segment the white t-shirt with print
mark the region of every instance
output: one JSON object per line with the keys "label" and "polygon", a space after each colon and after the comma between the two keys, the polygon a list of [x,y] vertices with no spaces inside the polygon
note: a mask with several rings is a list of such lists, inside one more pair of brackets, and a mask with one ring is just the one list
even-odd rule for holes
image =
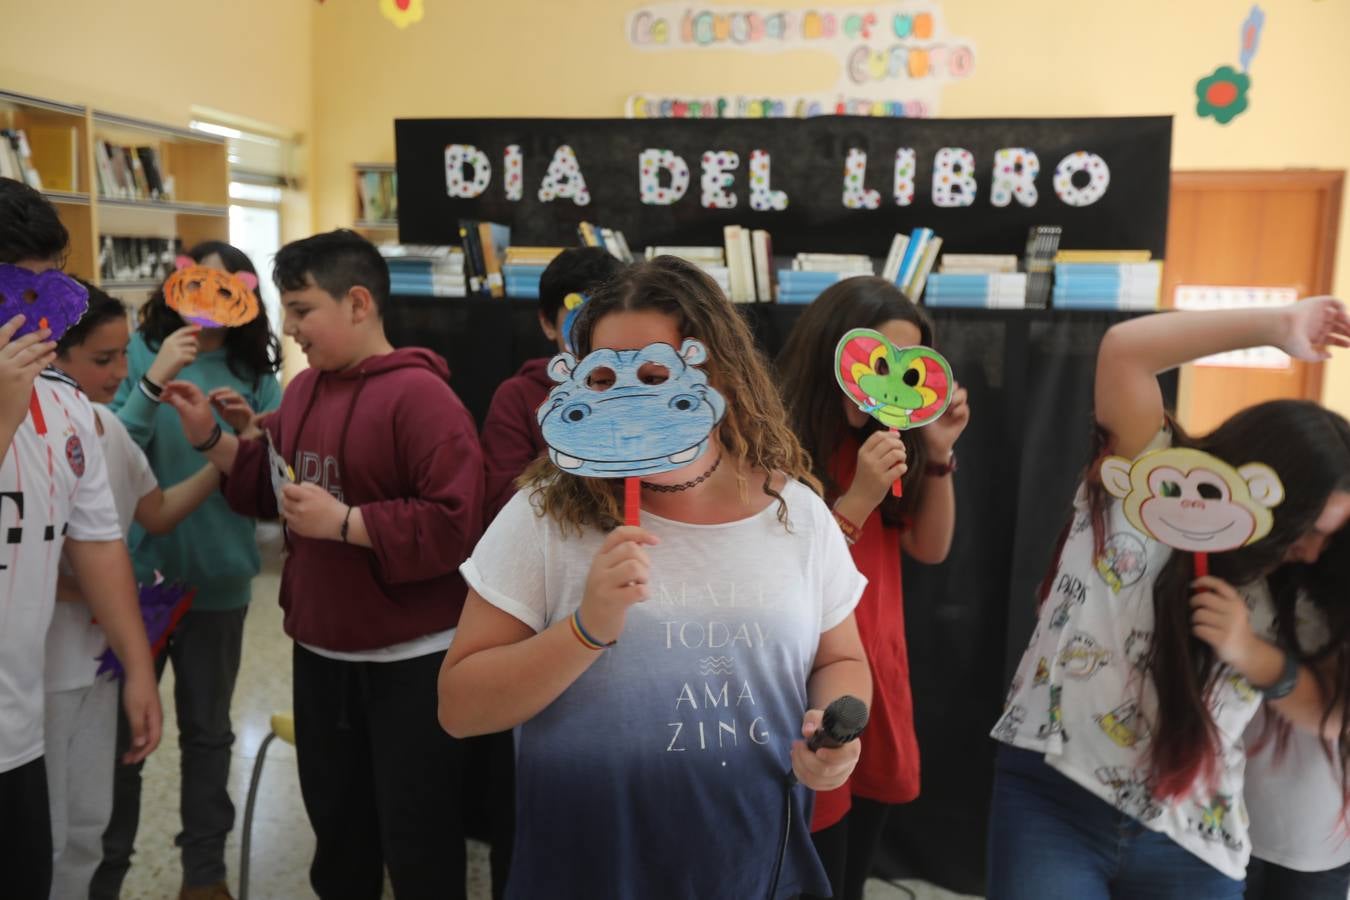
{"label": "white t-shirt with print", "polygon": [[34,382],[47,433],[41,435],[32,414],[20,426],[0,466],[0,594],[0,772],[11,771],[43,755],[43,716],[45,639],[53,610],[60,555],[66,536],[80,541],[114,541],[123,538],[108,483],[103,451],[96,432],[90,404],[67,377],[49,369]]}
{"label": "white t-shirt with print", "polygon": [[[1158,708],[1157,692],[1145,666],[1154,631],[1153,583],[1174,551],[1134,528],[1126,519],[1121,502],[1113,500],[1108,508],[1105,550],[1097,559],[1085,490],[1081,485],[1075,500],[1074,519],[1049,596],[1044,600],[1032,639],[1014,677],[1005,709],[991,736],[1004,743],[1044,753],[1047,764],[1154,831],[1160,832],[1233,879],[1243,879],[1250,852],[1247,813],[1243,803],[1244,730],[1259,708],[1260,696],[1235,670],[1224,670],[1210,706],[1223,747],[1214,790],[1199,787],[1183,799],[1162,800],[1152,796],[1147,784],[1150,739]],[[1252,610],[1252,627],[1261,629],[1273,616],[1264,581],[1241,590]]]}
{"label": "white t-shirt with print", "polygon": [[[1264,735],[1267,718],[1279,719],[1277,714],[1264,708],[1247,729],[1247,744],[1254,749],[1247,762],[1245,797],[1251,817],[1251,838],[1254,857],[1300,872],[1322,872],[1350,863],[1350,832],[1342,817],[1343,793],[1337,745],[1333,744],[1330,760],[1319,737],[1291,728],[1284,754],[1279,756],[1273,731]],[[1317,651],[1330,639],[1325,617],[1308,600],[1300,598],[1296,607],[1296,627],[1300,646],[1307,651]]]}
{"label": "white t-shirt with print", "polygon": [[[94,623],[89,608],[83,602],[56,602],[47,636],[45,688],[48,693],[83,688],[93,684],[99,664],[98,659],[107,647],[106,636],[100,626]],[[93,404],[95,414],[102,427],[100,440],[104,453],[109,482],[123,538],[129,532],[139,501],[159,487],[148,460],[116,415],[100,404]]]}
{"label": "white t-shirt with print", "polygon": [[[798,738],[819,637],[848,618],[866,585],[825,503],[805,487],[792,481],[783,490],[791,525],[779,523],[777,502],[749,519],[721,525],[691,525],[642,512],[641,524],[662,542],[646,549],[651,561],[651,597],[629,608],[623,635],[555,701],[517,730],[518,826],[511,894],[520,897],[557,895],[557,885],[596,883],[622,885],[626,896],[761,896],[779,848],[790,744]],[[498,516],[461,569],[468,584],[493,605],[539,632],[578,610],[591,564],[606,535],[594,529],[565,533],[553,519],[538,516],[527,492],[518,492]],[[808,836],[810,793],[801,788],[780,889],[784,894],[829,892]]]}

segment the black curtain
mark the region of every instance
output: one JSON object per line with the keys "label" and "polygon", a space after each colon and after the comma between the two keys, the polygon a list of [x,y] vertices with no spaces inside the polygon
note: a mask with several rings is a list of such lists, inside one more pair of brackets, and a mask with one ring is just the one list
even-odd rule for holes
{"label": "black curtain", "polygon": [[[983,893],[985,828],[992,778],[993,743],[987,736],[1000,711],[1006,687],[1035,621],[1036,593],[1089,452],[1093,382],[1097,348],[1106,329],[1129,316],[1110,312],[953,310],[928,309],[937,326],[938,345],[969,392],[973,419],[958,444],[957,528],[950,558],[938,567],[905,561],[906,625],[917,728],[922,758],[922,792],[917,801],[894,809],[875,873],[884,877],[918,876],[959,893]],[[395,298],[385,321],[395,346],[425,346],[443,355],[452,367],[451,384],[481,425],[494,389],[527,359],[554,352],[538,327],[534,302]],[[777,353],[803,307],[765,304],[742,307],[769,359]],[[1175,396],[1175,378],[1163,381],[1169,406]]]}

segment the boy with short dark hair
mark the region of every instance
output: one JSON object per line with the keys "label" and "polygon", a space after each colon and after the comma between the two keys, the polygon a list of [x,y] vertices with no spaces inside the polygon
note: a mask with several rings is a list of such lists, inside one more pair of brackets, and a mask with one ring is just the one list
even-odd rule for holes
{"label": "boy with short dark hair", "polygon": [[[223,490],[233,509],[245,515],[285,519],[288,551],[280,588],[286,631],[294,640],[294,709],[301,790],[317,841],[310,882],[319,897],[380,897],[385,865],[398,897],[464,897],[464,843],[457,808],[460,789],[460,748],[438,725],[435,686],[439,665],[453,635],[467,588],[457,570],[480,534],[482,518],[482,461],[471,417],[448,385],[449,371],[441,357],[421,348],[393,349],[385,335],[381,311],[388,301],[389,274],[373,245],[350,231],[335,231],[288,244],[276,256],[274,280],[282,292],[285,333],[297,341],[312,366],[289,384],[279,411],[266,419],[264,438],[243,441],[221,431],[200,388],[176,381],[162,396],[179,411],[188,440],[228,477]],[[269,442],[300,481],[274,489]]]}
{"label": "boy with short dark hair", "polygon": [[[515,492],[515,479],[546,449],[535,413],[555,384],[545,372],[549,357],[527,360],[516,375],[503,382],[495,392],[483,425],[481,437],[485,463],[486,493],[484,506],[487,520],[491,521]],[[562,351],[570,348],[564,326],[576,305],[623,268],[624,264],[603,248],[583,247],[564,250],[545,268],[540,281],[538,318],[541,330]]]}
{"label": "boy with short dark hair", "polygon": [[[161,721],[158,689],[131,566],[108,481],[105,460],[89,402],[69,377],[51,367],[56,348],[46,327],[13,340],[25,317],[17,315],[0,324],[0,532],[7,542],[0,563],[0,804],[6,825],[0,836],[0,864],[6,896],[47,897],[51,889],[53,849],[44,752],[44,675],[46,636],[55,603],[59,561],[64,553],[93,615],[101,624],[126,673],[123,702],[134,737],[128,761],[144,759],[159,743]],[[69,237],[52,206],[34,189],[10,179],[0,179],[0,263],[8,280],[60,268]],[[30,307],[41,316],[40,299]]]}

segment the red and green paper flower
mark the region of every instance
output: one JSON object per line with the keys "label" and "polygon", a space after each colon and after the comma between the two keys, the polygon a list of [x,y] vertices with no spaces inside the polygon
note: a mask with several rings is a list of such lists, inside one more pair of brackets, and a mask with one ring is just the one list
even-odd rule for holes
{"label": "red and green paper flower", "polygon": [[401,30],[421,21],[424,14],[423,0],[380,0],[380,6],[382,14]]}
{"label": "red and green paper flower", "polygon": [[1228,66],[1220,66],[1209,76],[1198,81],[1195,88],[1197,99],[1197,114],[1201,117],[1213,117],[1218,123],[1226,125],[1234,118],[1246,110],[1248,103],[1247,94],[1251,81],[1249,76]]}

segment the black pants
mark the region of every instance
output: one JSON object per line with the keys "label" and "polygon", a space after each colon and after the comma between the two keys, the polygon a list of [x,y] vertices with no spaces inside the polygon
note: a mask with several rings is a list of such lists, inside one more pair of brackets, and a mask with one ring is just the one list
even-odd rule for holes
{"label": "black pants", "polygon": [[403,661],[386,663],[337,661],[315,654],[296,644],[293,652],[294,698],[299,779],[306,810],[316,836],[316,852],[310,871],[311,886],[321,900],[379,900],[386,866],[398,900],[465,898],[465,850],[461,807],[462,747],[441,729],[437,716],[437,677],[443,654],[436,653]]}
{"label": "black pants", "polygon": [[866,881],[871,871],[873,860],[879,847],[890,805],[856,797],[852,798],[850,811],[841,821],[830,827],[812,834],[812,839],[830,882],[835,900],[862,900]]}
{"label": "black pants", "polygon": [[515,777],[514,736],[512,730],[470,738],[464,742],[466,756],[464,786],[465,811],[467,819],[466,832],[490,844],[491,891],[493,900],[503,900],[513,852],[515,815]]}
{"label": "black pants", "polygon": [[49,801],[45,761],[41,757],[18,768],[0,774],[0,851],[0,895],[16,900],[47,900],[51,891],[53,853]]}
{"label": "black pants", "polygon": [[[225,841],[234,824],[235,810],[227,791],[233,733],[229,712],[241,656],[246,608],[224,611],[189,611],[178,625],[163,656],[155,662],[161,676],[166,662],[172,662],[175,677],[174,696],[181,760],[180,806],[182,829],[174,841],[182,850],[183,886],[205,886],[226,880]],[[124,712],[119,712],[117,751],[119,761],[114,774],[113,811],[103,839],[104,858],[94,876],[90,891],[92,900],[116,900],[130,865],[139,823],[142,764],[124,765],[119,760],[129,747],[130,733]]]}
{"label": "black pants", "polygon": [[1335,869],[1319,872],[1299,872],[1252,857],[1249,865],[1245,893],[1246,900],[1344,900],[1350,892],[1350,863]]}

